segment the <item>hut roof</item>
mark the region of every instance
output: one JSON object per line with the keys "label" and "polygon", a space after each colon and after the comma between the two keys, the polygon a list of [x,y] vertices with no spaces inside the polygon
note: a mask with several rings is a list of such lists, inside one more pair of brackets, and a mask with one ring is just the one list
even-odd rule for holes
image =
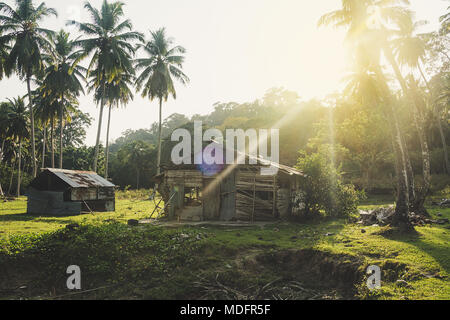
{"label": "hut roof", "polygon": [[[293,176],[300,176],[305,177],[306,175],[302,172],[294,168],[274,162],[270,161],[259,156],[252,156],[247,153],[243,153],[235,148],[234,151],[238,156],[243,157],[247,160],[252,160],[256,162],[258,166],[269,167],[274,167],[278,169],[282,172],[288,175]],[[162,166],[166,169],[173,170],[188,170],[196,165],[172,165],[166,166]],[[208,143],[216,144],[220,147],[224,148],[224,151],[233,150],[225,146],[221,143],[214,140],[212,140]],[[193,154],[187,155],[185,159],[190,158],[192,161]],[[164,173],[159,176],[159,177],[164,175]]]}
{"label": "hut roof", "polygon": [[31,185],[39,183],[40,176],[46,175],[50,174],[56,176],[60,179],[67,185],[72,188],[85,188],[108,187],[115,187],[115,185],[103,178],[98,175],[97,173],[89,171],[77,171],[58,169],[52,169],[48,168],[43,170],[42,172]]}

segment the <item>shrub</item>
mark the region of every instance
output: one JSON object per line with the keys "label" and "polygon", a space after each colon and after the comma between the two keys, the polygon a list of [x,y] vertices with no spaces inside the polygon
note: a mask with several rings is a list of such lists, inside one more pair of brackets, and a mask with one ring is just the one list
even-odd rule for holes
{"label": "shrub", "polygon": [[356,212],[359,202],[365,193],[358,192],[353,185],[344,184],[342,178],[341,172],[333,166],[326,157],[321,154],[317,153],[309,155],[305,153],[301,153],[297,166],[306,176],[303,180],[302,186],[305,206],[304,215],[318,214],[323,211],[327,216],[336,217],[345,217]]}

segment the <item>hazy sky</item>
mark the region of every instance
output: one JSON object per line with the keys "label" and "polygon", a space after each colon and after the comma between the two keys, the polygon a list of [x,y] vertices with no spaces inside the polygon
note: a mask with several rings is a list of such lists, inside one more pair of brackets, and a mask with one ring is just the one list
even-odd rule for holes
{"label": "hazy sky", "polygon": [[[187,58],[184,69],[191,79],[189,87],[178,86],[178,99],[169,101],[164,107],[164,118],[174,113],[182,113],[188,115],[210,113],[215,102],[247,102],[262,97],[267,89],[278,86],[298,92],[304,99],[324,96],[342,88],[341,80],[348,64],[346,52],[343,45],[344,32],[328,28],[317,29],[317,21],[321,15],[339,7],[340,0],[155,0],[121,0],[126,3],[125,14],[134,23],[134,29],[149,34],[148,30],[166,27],[168,34],[187,49]],[[125,129],[147,128],[158,119],[157,102],[151,102],[136,94],[135,100],[124,109],[114,111],[111,128],[111,139],[117,139]],[[50,18],[44,26],[56,30],[62,28],[77,32],[64,24],[69,19],[87,21],[88,17],[83,8],[83,0],[45,0],[47,6],[55,8],[59,14],[58,18]],[[449,0],[411,0],[412,8],[416,11],[418,19],[425,19],[431,23],[425,28],[437,29],[439,17],[450,4]],[[87,145],[95,144],[98,110],[90,96],[80,97],[80,108],[96,119],[88,131]],[[0,84],[0,100],[24,94],[27,86],[18,79],[4,79]],[[90,0],[93,6],[99,7],[103,0]],[[104,142],[106,135],[105,128],[101,136]],[[9,5],[15,4],[13,0],[5,0]]]}

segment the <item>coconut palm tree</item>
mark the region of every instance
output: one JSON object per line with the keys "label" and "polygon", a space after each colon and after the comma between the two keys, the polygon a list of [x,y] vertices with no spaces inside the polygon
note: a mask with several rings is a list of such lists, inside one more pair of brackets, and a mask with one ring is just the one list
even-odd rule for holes
{"label": "coconut palm tree", "polygon": [[[415,199],[411,199],[411,210],[419,214],[422,213],[427,214],[424,204],[429,192],[431,185],[431,162],[427,136],[424,124],[425,123],[424,112],[425,106],[420,100],[415,97],[414,89],[409,87],[401,71],[398,61],[412,67],[416,67],[420,66],[420,60],[424,54],[425,46],[418,38],[413,36],[413,32],[416,27],[412,20],[412,13],[405,10],[403,15],[399,20],[399,30],[397,38],[391,39],[387,38],[383,40],[382,49],[402,89],[404,97],[410,102],[413,107],[413,114],[414,122],[418,135],[421,148],[422,160],[422,167],[424,183],[421,192],[416,195]],[[397,60],[395,56],[395,46],[397,46]],[[381,30],[387,30],[385,26]]]}
{"label": "coconut palm tree", "polygon": [[17,197],[21,196],[20,195],[21,179],[21,168],[22,146],[24,140],[29,138],[29,114],[26,108],[23,98],[19,97],[12,100],[9,100],[7,112],[8,116],[9,127],[7,135],[12,139],[17,142],[19,146],[18,159],[18,165],[17,188]]}
{"label": "coconut palm tree", "polygon": [[113,82],[106,86],[106,95],[108,98],[108,102],[109,108],[107,130],[106,144],[106,148],[105,179],[108,179],[109,159],[109,138],[111,119],[111,112],[114,106],[118,107],[121,105],[124,107],[131,101],[135,98],[131,89],[134,85],[135,79],[134,75],[129,73],[123,73]]}
{"label": "coconut palm tree", "polygon": [[104,90],[102,88],[96,87],[95,82],[93,78],[89,84],[89,92],[95,91],[94,95],[94,99],[98,104],[104,98],[105,103],[109,108],[107,129],[106,146],[106,153],[105,176],[106,180],[108,177],[109,143],[109,136],[111,120],[111,114],[114,107],[124,106],[134,99],[133,91],[130,89],[134,84],[135,79],[133,69],[129,72],[124,72],[117,76],[113,82],[106,84]]}
{"label": "coconut palm tree", "polygon": [[152,101],[157,98],[159,102],[158,156],[157,157],[157,174],[161,174],[161,155],[162,133],[162,105],[163,101],[167,101],[170,95],[176,100],[176,90],[174,84],[174,79],[185,85],[189,82],[189,78],[182,70],[182,66],[185,60],[184,55],[186,51],[183,47],[179,46],[172,47],[173,40],[166,37],[165,29],[163,28],[151,33],[151,40],[145,44],[140,44],[138,47],[144,50],[148,57],[136,60],[135,66],[137,70],[142,70],[136,81],[137,90],[142,92],[142,97],[147,97]]}
{"label": "coconut palm tree", "polygon": [[49,40],[53,35],[53,31],[40,27],[40,24],[44,18],[52,15],[57,16],[56,11],[42,3],[36,7],[31,0],[16,0],[16,7],[14,8],[3,2],[0,2],[0,43],[10,44],[11,49],[5,62],[7,73],[11,73],[13,69],[21,78],[26,79],[28,93],[31,130],[31,143],[32,151],[31,155],[33,168],[33,176],[35,177],[37,173],[37,168],[35,146],[35,138],[34,117],[31,90],[31,78],[43,70],[43,64],[42,53],[51,51],[52,46]]}
{"label": "coconut palm tree", "polygon": [[55,169],[55,147],[54,140],[55,124],[55,120],[58,116],[58,113],[60,109],[59,104],[57,99],[50,94],[46,94],[44,89],[42,86],[35,91],[35,96],[34,100],[35,104],[35,114],[36,118],[40,123],[43,128],[44,136],[42,167],[46,166],[45,165],[45,158],[46,140],[45,138],[47,131],[48,126],[50,126],[50,141],[51,163],[51,167]]}
{"label": "coconut palm tree", "polygon": [[319,26],[332,24],[337,27],[347,27],[347,41],[354,46],[356,52],[361,56],[367,55],[367,59],[377,78],[383,95],[383,101],[384,111],[387,119],[391,121],[391,126],[394,150],[396,157],[397,185],[398,190],[397,195],[396,217],[395,222],[398,226],[407,229],[411,228],[408,216],[409,210],[409,200],[407,167],[403,140],[395,107],[396,103],[392,93],[387,85],[387,80],[383,73],[379,59],[381,54],[380,50],[387,47],[386,42],[387,38],[391,33],[386,29],[381,26],[379,16],[390,17],[391,22],[401,24],[410,13],[404,8],[400,6],[391,6],[393,3],[406,1],[386,0],[377,1],[373,0],[342,0],[342,8],[324,15],[319,19]]}
{"label": "coconut palm tree", "polygon": [[58,101],[59,107],[60,141],[60,151],[59,166],[62,170],[63,156],[63,140],[64,118],[64,112],[67,107],[67,100],[76,99],[84,91],[82,83],[85,79],[83,73],[87,70],[78,64],[84,55],[83,50],[76,50],[75,44],[70,38],[69,34],[62,30],[56,36],[54,42],[54,54],[52,55],[50,64],[45,71],[45,77],[42,83],[42,89],[44,92],[44,98],[49,96]]}
{"label": "coconut palm tree", "polygon": [[70,21],[67,23],[77,25],[80,31],[89,38],[75,41],[76,45],[80,47],[84,52],[85,56],[92,55],[86,77],[93,80],[93,84],[103,92],[100,104],[100,111],[93,165],[93,170],[97,172],[97,166],[99,151],[102,121],[104,108],[106,101],[106,88],[107,84],[113,82],[116,77],[123,72],[132,70],[132,59],[135,52],[135,48],[132,42],[138,40],[143,42],[143,35],[137,32],[132,31],[132,23],[128,19],[121,21],[124,14],[123,8],[125,3],[119,2],[114,2],[110,3],[104,0],[100,10],[93,8],[87,1],[84,6],[91,16],[91,23],[83,23],[75,21]]}
{"label": "coconut palm tree", "polygon": [[[446,139],[440,115],[437,109],[435,98],[424,71],[421,65],[424,64],[424,59],[426,55],[426,43],[423,36],[417,34],[417,28],[425,24],[422,20],[413,24],[409,24],[404,25],[401,31],[400,36],[392,41],[395,55],[400,65],[410,67],[408,68],[418,70],[428,90],[429,96],[429,102],[431,105],[431,110],[436,120],[437,125],[440,132],[442,145],[443,145],[445,166],[448,174],[450,174],[450,164]],[[417,90],[414,90],[415,85],[415,81],[411,82],[410,90],[417,92]],[[425,171],[425,175],[430,175],[431,173]],[[421,110],[423,114],[425,110]],[[424,148],[428,148],[427,144]],[[427,179],[430,180],[431,176]]]}

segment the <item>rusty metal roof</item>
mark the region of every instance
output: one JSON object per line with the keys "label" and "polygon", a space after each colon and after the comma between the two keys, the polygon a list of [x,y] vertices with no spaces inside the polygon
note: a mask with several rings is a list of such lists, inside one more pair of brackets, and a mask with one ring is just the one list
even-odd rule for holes
{"label": "rusty metal roof", "polygon": [[97,173],[89,171],[77,171],[58,169],[44,169],[44,171],[47,171],[55,175],[62,180],[72,188],[85,188],[108,187],[115,187],[115,185],[103,178],[98,175]]}

